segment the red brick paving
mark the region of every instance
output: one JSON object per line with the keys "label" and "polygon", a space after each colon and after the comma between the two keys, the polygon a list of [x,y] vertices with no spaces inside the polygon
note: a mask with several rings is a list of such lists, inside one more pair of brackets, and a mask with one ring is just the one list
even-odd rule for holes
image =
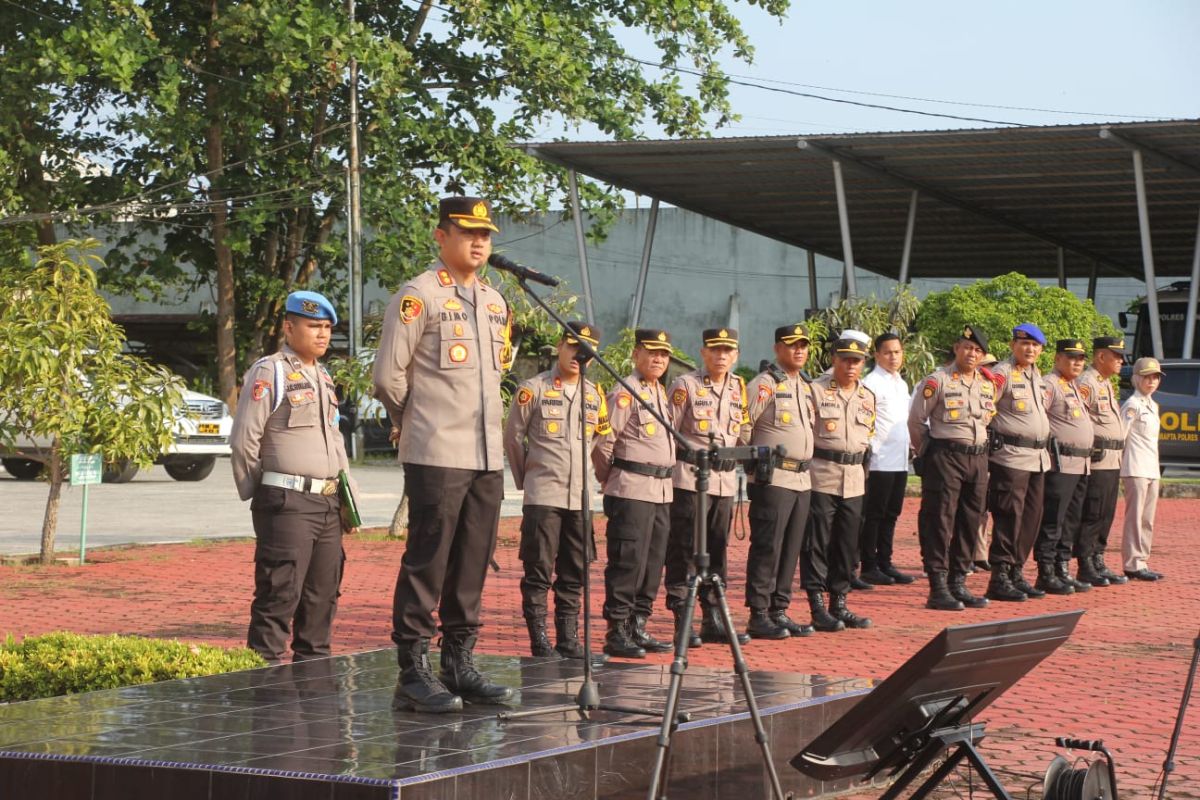
{"label": "red brick paving", "polygon": [[[1191,544],[1200,524],[1200,500],[1161,500],[1152,567],[1167,574],[1167,580],[1093,590],[1085,595],[992,606],[981,611],[952,613],[925,610],[923,584],[852,594],[851,608],[874,619],[874,628],[772,643],[754,641],[745,650],[751,668],[879,678],[886,676],[945,625],[1079,608],[1088,609],[1072,639],[983,715],[990,731],[982,750],[1016,798],[1041,778],[1054,750],[1054,735],[1103,738],[1116,756],[1122,798],[1157,796],[1150,791],[1162,767],[1200,623],[1200,552]],[[252,574],[252,542],[237,541],[93,551],[86,567],[0,567],[0,634],[29,635],[60,629],[97,633],[120,632],[235,645],[243,640]],[[398,542],[347,540],[348,565],[335,635],[337,653],[389,646],[391,591],[404,544]],[[503,570],[488,579],[481,651],[500,654],[526,653],[527,643],[519,609],[516,520],[503,521],[497,559]],[[1187,714],[1168,797],[1200,799],[1200,707]],[[898,530],[897,564],[916,572],[915,501],[909,500]],[[733,542],[731,595],[735,616],[744,619],[742,579],[747,543]],[[728,651],[709,646],[693,651],[693,664],[728,667]],[[669,616],[663,611],[650,622],[660,639],[670,636]],[[986,578],[977,574],[969,583],[980,594]],[[594,585],[602,587],[601,564],[593,568]],[[1118,551],[1120,509],[1112,547]],[[1118,559],[1110,554],[1109,565],[1119,569]]]}

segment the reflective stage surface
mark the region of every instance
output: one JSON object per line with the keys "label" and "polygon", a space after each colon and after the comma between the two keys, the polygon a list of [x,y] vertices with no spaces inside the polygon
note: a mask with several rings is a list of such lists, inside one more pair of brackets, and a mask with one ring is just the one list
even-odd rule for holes
{"label": "reflective stage surface", "polygon": [[[468,706],[464,713],[438,716],[391,711],[397,669],[394,650],[388,649],[270,668],[0,706],[0,797],[33,797],[42,800],[171,798],[177,800],[420,798],[517,798],[521,800],[642,797],[656,755],[657,719],[595,711],[588,720],[573,711],[509,722],[497,720],[498,707]],[[673,737],[669,784],[672,794],[692,800],[768,798],[769,785],[738,681],[731,671],[690,667],[684,679],[680,706],[693,716]],[[752,682],[784,789],[809,797],[846,787],[809,780],[790,768],[786,761],[856,702],[871,686],[870,681],[784,673],[752,673]],[[526,709],[572,702],[582,679],[580,662],[480,656],[479,666],[496,681],[521,689],[515,706]],[[614,663],[595,671],[601,697],[611,703],[662,708],[670,675],[666,666]]]}

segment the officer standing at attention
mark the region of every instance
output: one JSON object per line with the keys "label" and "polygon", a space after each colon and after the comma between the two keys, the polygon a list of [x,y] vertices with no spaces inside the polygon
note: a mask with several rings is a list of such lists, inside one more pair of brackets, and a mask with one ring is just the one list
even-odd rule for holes
{"label": "officer standing at attention", "polygon": [[1091,584],[1076,580],[1070,576],[1069,565],[1074,544],[1079,533],[1095,434],[1093,425],[1077,382],[1086,362],[1084,341],[1076,339],[1061,339],[1056,344],[1055,370],[1044,378],[1043,384],[1051,437],[1052,471],[1047,475],[1042,522],[1035,546],[1038,569],[1037,587],[1051,594],[1061,595],[1090,590]]}
{"label": "officer standing at attention", "polygon": [[1108,569],[1103,559],[1116,509],[1122,453],[1125,442],[1125,428],[1111,379],[1119,373],[1124,360],[1124,339],[1117,337],[1098,337],[1093,340],[1093,363],[1078,378],[1079,391],[1093,423],[1094,439],[1079,538],[1074,549],[1078,563],[1077,580],[1099,587],[1127,583],[1129,579]]}
{"label": "officer standing at attention", "polygon": [[272,664],[281,663],[287,650],[289,630],[294,662],[331,655],[331,632],[343,570],[342,533],[352,529],[342,517],[337,473],[350,470],[338,424],[338,403],[332,377],[319,361],[328,348],[337,313],[329,300],[316,292],[298,291],[287,296],[283,326],[285,344],[279,352],[259,360],[246,372],[231,435],[232,466],[239,497],[250,502],[255,533],[255,586],[246,645]]}
{"label": "officer standing at attention", "polygon": [[[701,354],[702,368],[678,377],[669,388],[672,424],[690,445],[698,449],[737,446],[746,417],[746,390],[742,378],[732,373],[738,354],[738,332],[728,327],[703,330]],[[675,615],[675,636],[681,635],[689,572],[694,572],[692,561],[696,504],[695,475],[691,464],[677,460],[674,470],[669,542],[666,557],[667,608]],[[715,464],[709,481],[706,549],[710,558],[710,572],[725,580],[728,536],[737,484],[736,469],[717,469],[731,464]],[[728,635],[715,598],[706,586],[699,595],[702,612],[701,642],[727,643]],[[689,630],[689,640],[693,646],[697,644]]]}
{"label": "officer standing at attention", "polygon": [[[474,666],[473,651],[480,626],[480,600],[489,560],[495,547],[503,486],[501,373],[512,364],[509,313],[503,296],[476,276],[491,252],[491,234],[497,231],[488,202],[475,197],[450,197],[440,201],[438,225],[434,232],[441,256],[429,269],[412,279],[393,297],[386,312],[374,370],[375,396],[382,401],[398,434],[398,448],[411,507],[408,539],[395,589],[392,632],[401,669],[394,703],[397,708],[439,713],[462,709],[462,702],[499,703],[511,699],[512,689],[490,683]],[[428,647],[436,631],[433,608],[438,607],[442,637],[440,682],[432,673]]]}
{"label": "officer standing at attention", "polygon": [[[504,432],[504,448],[517,490],[524,490],[523,513],[519,554],[525,569],[521,582],[522,608],[529,632],[532,656],[545,657],[559,655],[569,658],[584,658],[584,649],[577,636],[583,575],[589,561],[591,531],[584,529],[581,495],[584,487],[583,453],[610,432],[604,395],[589,380],[580,388],[581,366],[577,358],[581,339],[594,348],[599,346],[600,329],[585,322],[568,322],[572,334],[564,333],[557,346],[556,366],[520,384],[511,407]],[[547,594],[554,574],[556,646],[551,647],[546,630]],[[581,429],[578,403],[584,403],[586,419]]]}
{"label": "officer standing at attention", "polygon": [[941,610],[961,610],[966,606],[975,608],[987,606],[988,600],[972,595],[964,583],[971,564],[985,503],[988,482],[987,427],[995,413],[995,385],[976,370],[987,350],[987,337],[977,326],[966,325],[954,346],[954,361],[926,377],[911,407],[908,424],[914,452],[923,457],[921,515],[928,527],[926,542],[930,589],[926,607]]}
{"label": "officer standing at attention", "polygon": [[[673,497],[672,480],[676,458],[674,441],[662,425],[618,383],[608,395],[612,432],[591,451],[596,474],[604,489],[604,510],[608,520],[606,535],[607,550],[604,615],[608,624],[604,652],[613,657],[643,658],[647,652],[669,652],[672,646],[647,634],[645,627],[661,582],[670,525],[670,508]],[[669,401],[660,380],[668,368],[672,347],[668,333],[659,329],[637,329],[632,357],[635,371],[625,380],[665,420],[670,420]]]}
{"label": "officer standing at attention", "polygon": [[[807,593],[814,626],[819,630],[837,629],[830,625],[830,617],[850,628],[869,628],[872,622],[849,611],[845,600],[858,559],[858,541],[861,527],[865,476],[870,441],[875,429],[875,395],[858,380],[869,348],[854,339],[840,339],[833,344],[833,369],[812,382],[815,417],[813,459],[810,468],[812,485],[811,508],[802,552],[801,581]],[[825,607],[825,590],[829,591],[829,608]]]}
{"label": "officer standing at attention", "polygon": [[992,542],[988,553],[992,574],[985,596],[990,600],[1021,602],[1025,599],[1045,597],[1045,592],[1027,583],[1023,574],[1023,565],[1031,552],[1040,526],[1046,474],[1050,467],[1049,444],[1049,425],[1044,404],[1041,375],[1036,364],[1045,344],[1045,335],[1033,323],[1022,323],[1013,329],[1010,343],[1011,357],[991,368],[998,380],[995,402],[996,414],[990,425],[989,481],[987,507],[993,518]]}
{"label": "officer standing at attention", "polygon": [[[787,455],[773,463],[758,461],[758,469],[748,471],[750,543],[747,559],[746,604],[751,611],[747,632],[751,638],[774,639],[811,635],[814,627],[794,622],[788,615],[794,580],[809,515],[811,496],[811,480],[808,470],[812,458],[814,406],[811,385],[802,371],[809,357],[810,338],[805,325],[798,323],[775,329],[774,361],[748,384],[748,421],[742,428],[742,441],[753,446],[773,448],[783,445]],[[826,614],[821,616],[822,630],[843,630],[844,624]]]}

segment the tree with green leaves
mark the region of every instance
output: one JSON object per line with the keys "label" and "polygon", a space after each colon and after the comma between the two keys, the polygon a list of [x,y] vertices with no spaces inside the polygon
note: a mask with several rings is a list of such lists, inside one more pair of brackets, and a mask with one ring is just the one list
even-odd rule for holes
{"label": "tree with green leaves", "polygon": [[123,353],[124,333],[111,319],[107,303],[98,295],[95,271],[102,261],[93,253],[98,241],[69,242],[41,247],[36,265],[0,261],[0,447],[11,451],[34,446],[45,459],[45,475],[50,485],[41,539],[41,563],[52,563],[60,495],[71,453],[101,453],[108,463],[127,460],[148,466],[173,440],[173,425],[184,404],[178,379],[165,369]]}
{"label": "tree with green leaves", "polygon": [[1046,334],[1048,344],[1038,362],[1039,370],[1047,374],[1053,367],[1054,344],[1057,339],[1078,338],[1090,341],[1092,337],[1118,335],[1112,320],[1099,312],[1091,301],[1080,299],[1067,290],[1053,286],[1043,286],[1016,271],[985,281],[980,281],[929,294],[921,304],[915,323],[918,330],[948,358],[952,346],[967,323],[980,327],[988,335],[991,353],[1001,360],[1008,357],[1012,329],[1021,322],[1033,322]]}
{"label": "tree with green leaves", "polygon": [[[279,310],[287,292],[307,286],[344,300],[342,226],[346,208],[347,64],[353,54],[361,67],[360,115],[366,272],[393,286],[425,267],[433,254],[430,230],[438,195],[471,191],[486,195],[509,215],[544,212],[563,194],[564,173],[513,146],[586,125],[613,139],[637,138],[651,127],[670,136],[697,136],[732,119],[726,78],[717,63],[724,54],[749,62],[753,50],[735,14],[737,1],[608,0],[359,0],[353,27],[341,0],[106,0],[110,20],[101,28],[89,11],[98,0],[46,1],[35,11],[6,10],[28,31],[29,45],[20,52],[33,65],[39,50],[91,42],[97,29],[113,39],[123,74],[80,98],[72,126],[108,136],[112,184],[137,187],[137,199],[121,207],[121,218],[136,222],[108,255],[104,281],[127,287],[188,280],[215,289],[219,387],[223,399],[232,404],[239,366],[277,345]],[[624,201],[619,192],[585,182],[580,189],[597,231]],[[745,0],[764,14],[783,16],[789,0]],[[119,100],[107,102],[112,86],[120,89]],[[626,41],[641,41],[634,56]]]}

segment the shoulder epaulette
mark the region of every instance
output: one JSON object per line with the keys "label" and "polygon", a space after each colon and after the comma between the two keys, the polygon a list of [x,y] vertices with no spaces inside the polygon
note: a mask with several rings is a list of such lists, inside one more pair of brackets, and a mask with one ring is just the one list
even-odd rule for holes
{"label": "shoulder epaulette", "polygon": [[777,383],[781,383],[786,382],[787,378],[786,372],[776,364],[772,363],[767,367],[767,371]]}

